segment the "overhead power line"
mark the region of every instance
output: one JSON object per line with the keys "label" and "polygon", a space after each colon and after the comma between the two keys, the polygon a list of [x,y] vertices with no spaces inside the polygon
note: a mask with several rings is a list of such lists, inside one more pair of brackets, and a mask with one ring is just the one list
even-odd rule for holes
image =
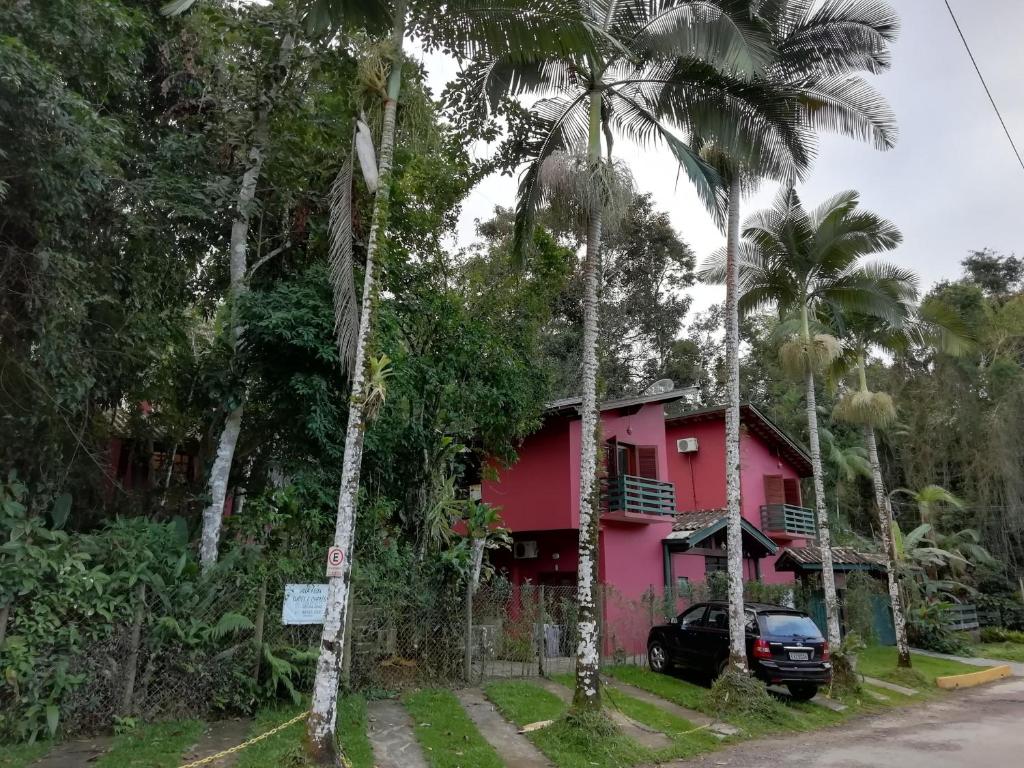
{"label": "overhead power line", "polygon": [[988,86],[951,6],[949,0],[945,0],[945,4],[952,20],[984,89],[1005,133],[1018,162],[1024,171],[1024,160],[1019,152],[1012,136]]}

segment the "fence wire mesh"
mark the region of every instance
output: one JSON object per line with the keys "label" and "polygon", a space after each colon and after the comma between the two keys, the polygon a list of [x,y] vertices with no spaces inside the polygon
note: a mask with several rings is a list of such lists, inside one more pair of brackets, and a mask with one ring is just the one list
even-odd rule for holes
{"label": "fence wire mesh", "polygon": [[[61,699],[61,728],[66,737],[107,731],[119,716],[148,721],[245,711],[268,696],[310,692],[322,626],[282,624],[283,580],[267,579],[264,592],[227,580],[169,598],[165,592],[137,589],[131,615],[97,636],[79,626],[82,641],[74,653],[55,662],[47,675],[68,681]],[[397,599],[357,583],[353,596],[347,635],[343,680],[351,689],[381,693],[423,686],[457,687],[493,678],[525,677],[574,671],[577,607],[575,587],[518,585],[495,579],[468,596],[463,588],[404,590]],[[629,600],[607,585],[597,589],[602,655],[606,663],[644,663],[648,629],[664,620],[665,597],[652,591],[640,598]],[[19,606],[15,606],[10,625],[17,627]]]}

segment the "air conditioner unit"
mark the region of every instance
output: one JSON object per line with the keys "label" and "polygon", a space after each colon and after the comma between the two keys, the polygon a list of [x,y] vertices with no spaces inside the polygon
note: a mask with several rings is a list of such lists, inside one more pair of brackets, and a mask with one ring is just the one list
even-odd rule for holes
{"label": "air conditioner unit", "polygon": [[698,440],[694,437],[678,439],[676,443],[678,453],[692,453],[698,451]]}
{"label": "air conditioner unit", "polygon": [[538,557],[538,542],[533,540],[515,542],[513,550],[515,559],[534,559]]}

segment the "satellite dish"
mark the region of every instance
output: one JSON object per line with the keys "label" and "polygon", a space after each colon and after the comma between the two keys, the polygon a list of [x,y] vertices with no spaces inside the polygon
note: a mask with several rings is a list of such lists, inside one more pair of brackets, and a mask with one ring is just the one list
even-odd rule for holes
{"label": "satellite dish", "polygon": [[672,379],[664,378],[657,381],[650,385],[644,393],[648,395],[657,395],[666,393],[672,391],[675,387],[675,383]]}

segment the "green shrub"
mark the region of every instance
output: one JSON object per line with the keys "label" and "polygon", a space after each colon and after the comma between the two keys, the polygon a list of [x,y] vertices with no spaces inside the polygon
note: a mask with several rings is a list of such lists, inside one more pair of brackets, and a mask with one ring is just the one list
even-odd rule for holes
{"label": "green shrub", "polygon": [[984,627],[980,633],[980,640],[984,643],[1001,643],[1006,642],[1013,643],[1024,644],[1024,631],[1013,630],[1002,627]]}
{"label": "green shrub", "polygon": [[908,640],[912,646],[941,653],[957,655],[969,655],[971,650],[964,640],[948,627],[949,617],[948,610],[949,604],[939,602],[912,606],[908,612],[907,630]]}

